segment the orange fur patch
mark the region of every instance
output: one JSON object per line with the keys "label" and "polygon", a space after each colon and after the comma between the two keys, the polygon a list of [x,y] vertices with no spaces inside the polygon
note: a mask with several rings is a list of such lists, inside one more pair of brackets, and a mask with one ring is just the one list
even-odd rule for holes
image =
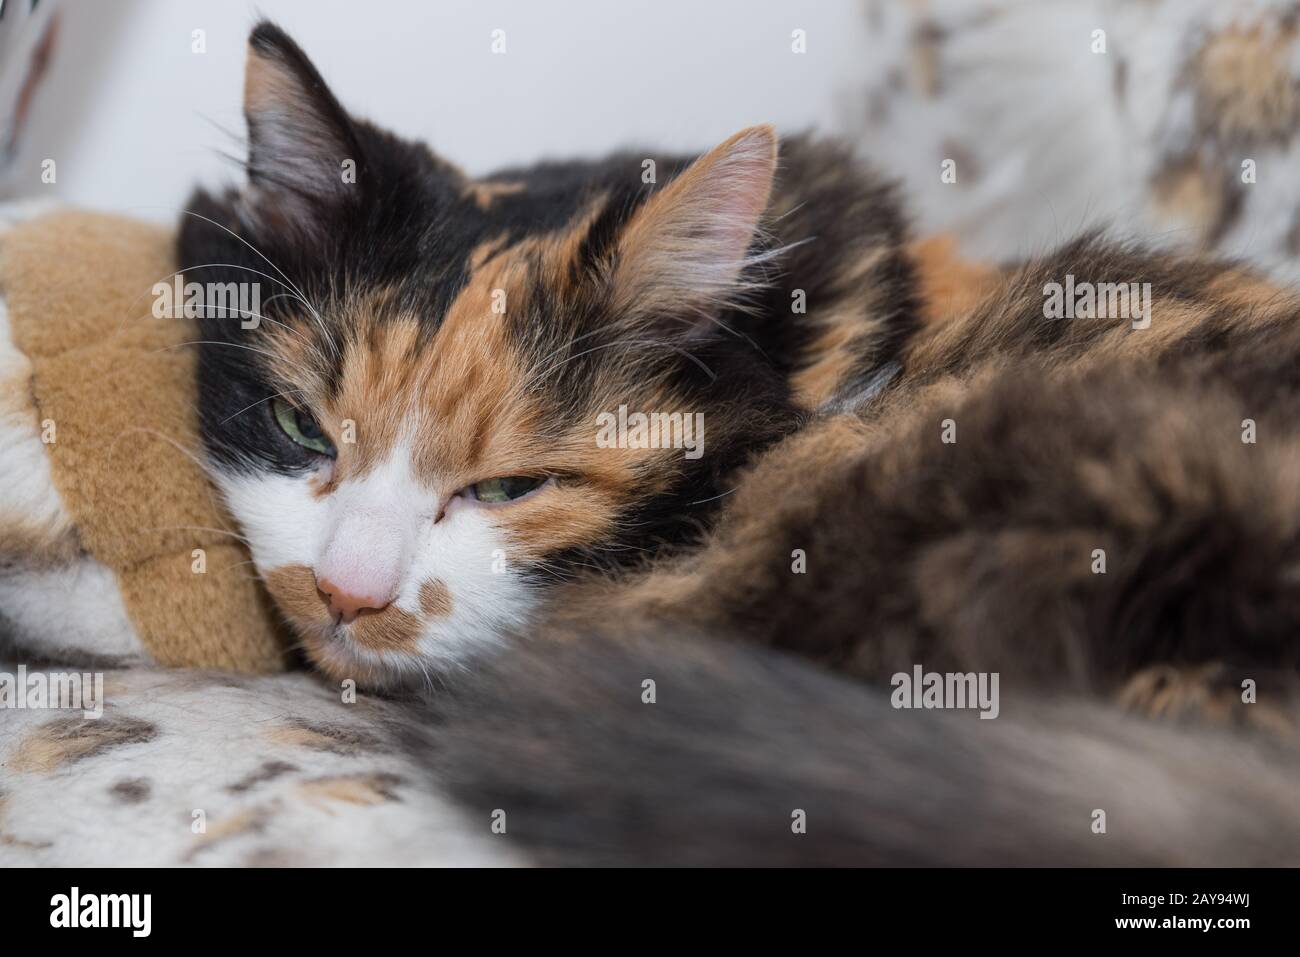
{"label": "orange fur patch", "polygon": [[374,652],[399,651],[414,651],[422,626],[420,619],[393,604],[381,611],[361,614],[350,626],[349,636],[359,645]]}
{"label": "orange fur patch", "polygon": [[1223,178],[1214,168],[1208,169],[1197,156],[1171,163],[1159,171],[1152,180],[1150,201],[1155,214],[1162,223],[1171,224],[1189,232],[1210,236],[1217,230],[1227,211],[1228,205],[1223,185]]}
{"label": "orange fur patch", "polygon": [[432,579],[422,583],[419,594],[419,602],[422,613],[428,618],[443,617],[450,615],[452,607],[452,600],[450,592],[445,583],[439,579]]}
{"label": "orange fur patch", "polygon": [[150,741],[157,736],[157,727],[137,719],[105,716],[97,720],[87,720],[80,714],[53,719],[32,731],[18,744],[8,763],[10,769],[14,771],[42,773],[54,771],[113,748]]}
{"label": "orange fur patch", "polygon": [[264,577],[267,588],[279,607],[293,624],[306,627],[319,626],[328,620],[327,603],[317,588],[315,574],[307,565],[295,564],[269,570]]}
{"label": "orange fur patch", "polygon": [[955,236],[944,233],[910,243],[907,249],[916,269],[915,275],[921,300],[921,319],[926,325],[942,322],[972,309],[987,295],[997,289],[1002,273],[996,267],[963,258],[958,252]]}
{"label": "orange fur patch", "polygon": [[477,181],[466,184],[465,193],[480,209],[486,210],[490,207],[499,196],[513,195],[524,191],[526,187],[523,182],[496,182]]}
{"label": "orange fur patch", "polygon": [[[831,398],[860,361],[854,350],[858,344],[872,339],[880,333],[876,325],[866,319],[868,312],[861,301],[837,302],[837,307],[826,313],[811,312],[809,317],[811,324],[820,330],[807,352],[804,365],[791,376],[791,385],[797,404],[806,409],[815,409]],[[877,268],[888,250],[877,246],[855,261],[845,271],[842,283],[847,288],[857,288],[863,277]]]}
{"label": "orange fur patch", "polygon": [[1230,269],[1210,282],[1205,289],[1207,294],[1236,310],[1245,310],[1244,314],[1236,313],[1231,317],[1245,323],[1252,323],[1265,319],[1278,319],[1282,310],[1290,311],[1295,309],[1299,298],[1295,289],[1279,285],[1248,269]]}

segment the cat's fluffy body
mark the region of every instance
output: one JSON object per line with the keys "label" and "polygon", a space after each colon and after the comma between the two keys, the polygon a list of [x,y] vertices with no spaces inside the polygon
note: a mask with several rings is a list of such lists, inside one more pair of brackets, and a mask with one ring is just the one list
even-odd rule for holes
{"label": "cat's fluffy body", "polygon": [[[631,586],[577,588],[567,604],[577,618],[604,610],[626,620],[663,619],[796,652],[877,681],[922,662],[943,671],[1000,671],[1008,689],[1116,690],[1149,682],[1152,669],[1187,668],[1199,675],[1204,703],[1241,720],[1270,722],[1283,686],[1271,679],[1269,700],[1243,706],[1242,681],[1294,672],[1300,619],[1300,499],[1300,438],[1294,425],[1300,412],[1300,298],[1231,263],[1176,257],[1084,239],[1008,274],[976,309],[922,329],[903,351],[903,373],[857,415],[823,416],[765,454],[744,478],[704,548],[668,562]],[[1137,330],[1128,318],[1045,320],[1043,287],[1071,271],[1079,282],[1136,276],[1152,283],[1152,324]],[[806,556],[806,572],[793,574],[795,550]]]}
{"label": "cat's fluffy body", "polygon": [[[550,616],[669,620],[798,652],[872,679],[925,662],[1093,689],[1149,680],[1144,668],[1232,662],[1216,679],[1231,689],[1252,669],[1294,666],[1288,638],[1300,623],[1290,401],[1300,367],[1297,298],[1233,263],[1147,252],[1087,237],[1020,268],[974,273],[971,288],[936,307],[936,266],[910,246],[892,194],[839,149],[795,138],[778,147],[770,129],[748,129],[695,161],[659,157],[652,188],[641,156],[537,166],[474,182],[428,152],[348,117],[293,42],[266,24],[252,35],[246,101],[250,130],[250,186],[242,193],[197,197],[181,238],[182,259],[191,278],[238,282],[248,269],[281,276],[276,305],[252,334],[226,313],[207,319],[200,377],[205,440],[269,588],[315,661],[332,674],[377,683],[463,663],[503,633]],[[597,448],[596,416],[620,408],[704,413],[709,440],[697,461],[674,449]],[[1149,283],[1150,325],[1124,317],[1047,320],[1043,290],[1071,274],[1077,283]],[[332,613],[322,581],[338,571],[391,581],[392,605],[348,623]],[[273,395],[294,396],[339,446],[336,459],[309,455],[285,437],[266,408]],[[483,478],[519,474],[549,477],[538,492],[495,508],[471,507],[455,490]],[[1269,435],[1267,444],[1242,443],[1245,419]],[[355,159],[356,183],[338,174]]]}

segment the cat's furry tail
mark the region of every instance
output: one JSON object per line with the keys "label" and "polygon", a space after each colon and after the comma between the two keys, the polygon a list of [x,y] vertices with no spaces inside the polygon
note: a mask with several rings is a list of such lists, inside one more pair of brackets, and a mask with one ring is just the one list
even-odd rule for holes
{"label": "cat's furry tail", "polygon": [[540,864],[753,865],[1294,865],[1300,862],[1300,762],[1294,752],[1273,739],[1159,723],[1124,714],[1097,701],[1003,701],[1000,717],[985,721],[972,712],[895,710],[887,689],[842,679],[777,653],[705,639],[587,634],[520,642],[437,693],[409,706],[397,735],[473,818],[505,825],[501,838]]}

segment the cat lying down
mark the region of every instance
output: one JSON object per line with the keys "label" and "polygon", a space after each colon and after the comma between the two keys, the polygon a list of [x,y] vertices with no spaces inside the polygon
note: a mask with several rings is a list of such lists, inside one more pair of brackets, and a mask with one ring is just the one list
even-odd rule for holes
{"label": "cat lying down", "polygon": [[[243,189],[195,195],[179,229],[178,260],[199,291],[258,282],[258,322],[228,299],[200,304],[196,408],[205,464],[271,598],[307,659],[331,683],[426,697],[398,705],[391,718],[412,761],[458,784],[472,817],[517,809],[533,860],[827,863],[1296,863],[1294,641],[1300,622],[1300,416],[1300,299],[1238,264],[1178,256],[1087,236],[1004,272],[954,263],[939,243],[912,244],[892,191],[840,147],[753,126],[697,158],[630,153],[590,162],[551,162],[475,180],[429,151],[348,115],[300,49],[272,24],[252,32],[245,89],[249,181]],[[995,719],[890,706],[890,690],[916,669],[999,690]],[[1071,288],[1140,283],[1142,314],[1049,316],[1044,297],[1069,278]],[[704,420],[704,442],[652,441],[608,426],[642,414]],[[669,784],[733,825],[712,841],[663,788]],[[1268,765],[1270,778],[1237,809],[1222,784]],[[1123,806],[1126,837],[1109,841],[1096,813]],[[903,822],[944,838],[926,846],[888,829]],[[655,817],[614,813],[646,801]]]}
{"label": "cat lying down", "polygon": [[[178,239],[187,277],[204,285],[264,279],[264,320],[255,329],[219,306],[200,319],[199,416],[212,470],[268,589],[313,663],[332,677],[391,687],[460,669],[504,635],[556,615],[660,617],[779,647],[878,682],[913,668],[986,671],[1077,691],[1116,693],[1146,669],[1223,663],[1225,686],[1292,668],[1300,604],[1294,464],[1300,451],[1291,401],[1300,367],[1300,300],[1239,265],[1117,245],[1091,235],[1006,272],[949,265],[941,247],[911,245],[893,192],[840,147],[751,127],[697,158],[628,153],[593,162],[550,162],[474,180],[431,152],[348,115],[298,46],[269,23],[252,33],[245,90],[249,183],[242,191],[196,193]],[[1143,315],[1048,318],[1045,300],[1068,276],[1071,289],[1139,282]],[[703,451],[605,436],[620,410],[704,418]]]}

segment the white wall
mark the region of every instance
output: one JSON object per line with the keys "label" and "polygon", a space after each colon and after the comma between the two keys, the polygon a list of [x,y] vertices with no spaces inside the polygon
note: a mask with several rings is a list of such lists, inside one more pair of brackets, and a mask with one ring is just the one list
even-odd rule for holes
{"label": "white wall", "polygon": [[[222,0],[62,0],[62,36],[52,75],[44,88],[20,160],[18,192],[168,220],[198,180],[213,185],[241,174],[220,152],[242,155],[241,85],[246,34],[260,13],[276,20],[302,45],[347,107],[405,135],[423,139],[473,173],[546,156],[580,155],[644,143],[662,149],[703,149],[749,123],[774,122],[781,130],[835,129],[860,79],[866,22],[859,0],[495,0],[260,0],[256,5]],[[57,162],[57,184],[41,185],[40,162],[48,156]],[[807,30],[807,54],[791,53],[791,30]],[[506,30],[507,54],[491,53],[491,30]],[[191,30],[206,30],[206,54],[191,53]]]}

